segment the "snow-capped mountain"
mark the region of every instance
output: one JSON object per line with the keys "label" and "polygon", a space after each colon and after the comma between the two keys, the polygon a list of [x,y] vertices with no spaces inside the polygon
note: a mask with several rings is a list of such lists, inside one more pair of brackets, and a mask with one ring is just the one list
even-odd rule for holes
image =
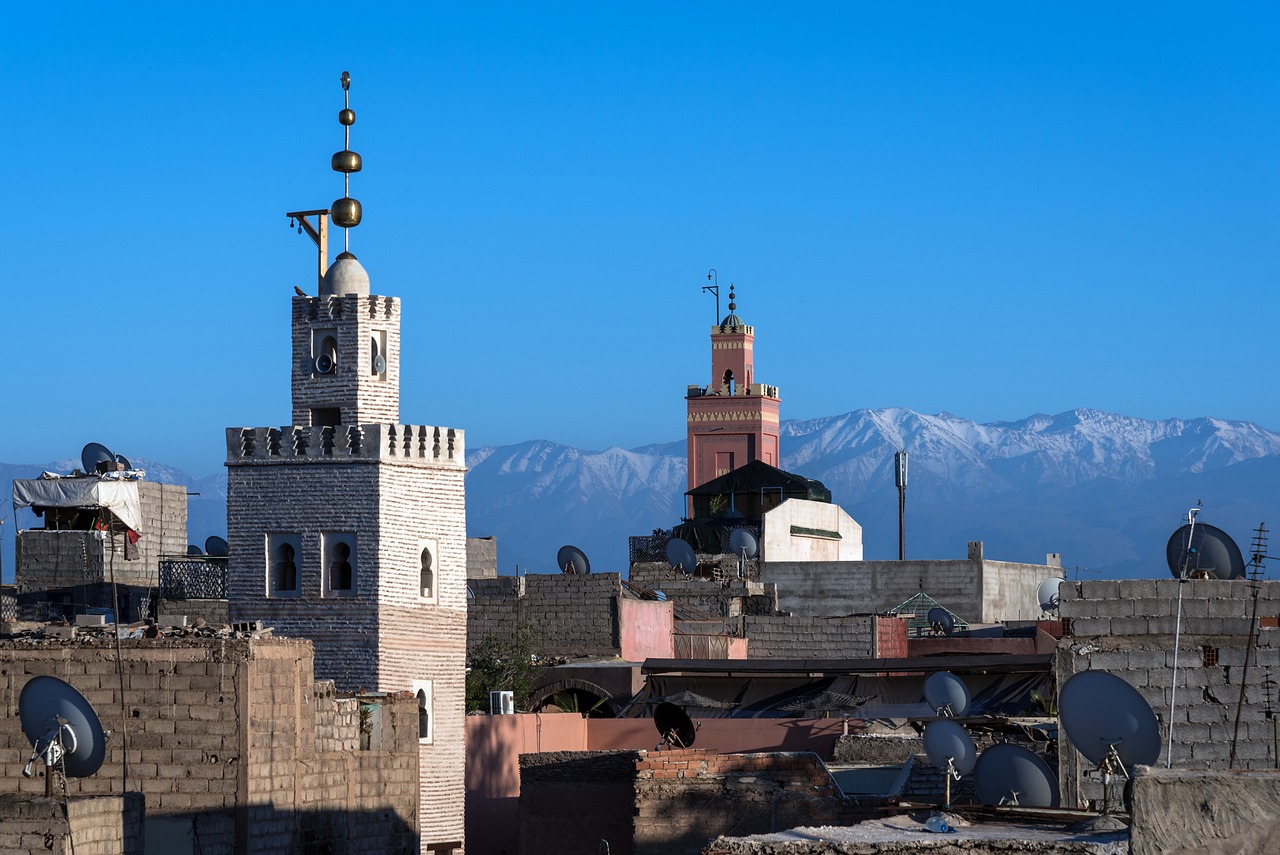
{"label": "snow-capped mountain", "polygon": [[[1210,418],[1152,421],[1085,409],[982,425],[947,413],[927,415],[893,407],[781,424],[782,468],[823,481],[840,504],[863,525],[867,558],[892,558],[897,556],[897,494],[892,475],[893,451],[910,452],[906,534],[908,558],[963,558],[968,540],[984,540],[988,558],[1040,562],[1048,552],[1061,552],[1069,571],[1114,577],[1165,575],[1164,545],[1192,505],[1203,501],[1201,519],[1228,531],[1245,551],[1259,522],[1280,523],[1280,436],[1251,423]],[[686,466],[684,441],[592,452],[540,439],[509,446],[470,448],[466,483],[469,534],[498,537],[500,572],[553,570],[557,548],[568,542],[583,548],[599,571],[624,571],[627,565],[627,537],[674,525],[683,516]],[[208,534],[225,534],[225,473],[198,480],[150,461],[134,461],[148,469],[151,479],[180,483],[201,494],[190,505],[190,541],[201,544]],[[0,483],[12,477],[36,477],[41,470],[69,471],[79,461],[62,461],[42,467],[0,464]],[[5,544],[6,576],[11,576],[11,534]]]}

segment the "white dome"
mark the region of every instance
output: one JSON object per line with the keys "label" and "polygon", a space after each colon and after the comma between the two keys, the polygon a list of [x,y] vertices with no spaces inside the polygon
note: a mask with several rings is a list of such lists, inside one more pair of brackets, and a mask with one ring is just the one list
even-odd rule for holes
{"label": "white dome", "polygon": [[337,257],[324,276],[320,290],[320,296],[344,296],[353,294],[366,296],[370,294],[370,280],[368,274],[354,255],[348,252],[342,252]]}

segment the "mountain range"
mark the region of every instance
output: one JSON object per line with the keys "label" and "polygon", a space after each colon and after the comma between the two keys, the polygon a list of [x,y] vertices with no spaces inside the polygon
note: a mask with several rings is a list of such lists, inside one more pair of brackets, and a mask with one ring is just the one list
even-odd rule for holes
{"label": "mountain range", "polygon": [[[1157,577],[1166,574],[1165,543],[1193,505],[1203,503],[1200,519],[1228,531],[1247,554],[1258,523],[1280,519],[1280,435],[1248,422],[1210,418],[1147,420],[1086,409],[983,425],[951,414],[924,415],[898,407],[781,423],[782,468],[823,482],[841,506],[863,525],[866,558],[895,558],[898,540],[897,493],[892,474],[893,452],[905,448],[910,461],[906,500],[906,546],[908,558],[963,558],[970,540],[983,540],[988,558],[1040,563],[1050,551],[1061,553],[1069,575],[1104,578]],[[468,451],[467,501],[469,535],[498,537],[499,572],[553,572],[557,548],[568,542],[583,548],[597,571],[626,571],[627,537],[669,527],[682,519],[686,483],[685,441],[592,452],[539,439],[513,445],[473,448]],[[177,470],[135,458],[153,479],[183,484],[202,495],[191,498],[189,532],[193,543],[225,531],[225,473],[197,480]],[[8,493],[8,478],[36,476],[43,469],[67,472],[77,461],[59,461],[42,467],[0,464],[0,489]],[[11,535],[5,539],[5,577],[11,578]]]}

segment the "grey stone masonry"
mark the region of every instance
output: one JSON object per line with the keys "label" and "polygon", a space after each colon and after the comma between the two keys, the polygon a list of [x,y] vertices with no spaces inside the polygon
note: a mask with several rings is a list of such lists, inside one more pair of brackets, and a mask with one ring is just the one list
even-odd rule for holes
{"label": "grey stone masonry", "polygon": [[468,645],[473,647],[489,637],[506,638],[523,622],[534,629],[538,653],[556,656],[618,656],[621,652],[617,601],[622,591],[620,573],[601,573],[580,576],[569,574],[530,574],[520,577],[502,576],[490,579],[472,579],[467,582],[472,595],[468,605]]}
{"label": "grey stone masonry", "polygon": [[747,616],[743,618],[745,634],[749,640],[748,659],[852,658],[872,658],[876,656],[875,618],[869,614],[836,618],[823,618],[776,616]]}
{"label": "grey stone masonry", "polygon": [[[1060,588],[1060,613],[1070,632],[1059,644],[1055,658],[1058,685],[1084,670],[1103,670],[1123,678],[1149,703],[1160,724],[1162,745],[1159,761],[1180,769],[1227,770],[1235,741],[1235,769],[1275,769],[1280,762],[1276,755],[1273,726],[1280,708],[1273,681],[1280,680],[1280,581],[1166,580],[1092,580],[1063,583]],[[1065,806],[1101,799],[1101,777],[1066,741],[1065,731],[1060,731],[1060,778]]]}

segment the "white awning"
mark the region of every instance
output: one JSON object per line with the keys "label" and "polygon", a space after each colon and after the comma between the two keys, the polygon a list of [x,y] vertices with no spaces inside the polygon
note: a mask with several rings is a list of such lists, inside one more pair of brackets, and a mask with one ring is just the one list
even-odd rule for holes
{"label": "white awning", "polygon": [[17,479],[13,481],[13,505],[15,510],[28,507],[81,508],[104,508],[111,511],[125,526],[136,532],[141,532],[141,514],[137,481],[105,480],[94,477],[47,479]]}

